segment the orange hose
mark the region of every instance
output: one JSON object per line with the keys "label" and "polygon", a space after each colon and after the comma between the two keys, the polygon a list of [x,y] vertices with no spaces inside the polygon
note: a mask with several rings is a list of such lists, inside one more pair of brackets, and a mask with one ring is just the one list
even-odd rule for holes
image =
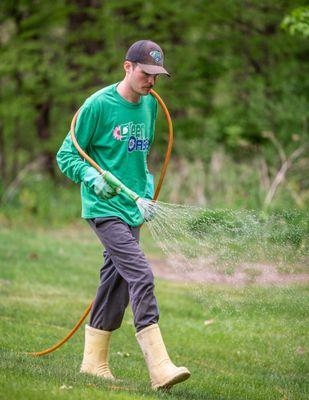
{"label": "orange hose", "polygon": [[81,325],[89,313],[91,309],[92,305],[92,303],[91,303],[84,312],[83,314],[79,320],[70,332],[61,340],[55,344],[51,347],[45,350],[37,352],[31,352],[27,353],[28,355],[37,356],[42,356],[50,353],[56,350],[60,347],[71,338]]}
{"label": "orange hose", "polygon": [[[165,158],[161,172],[158,184],[156,188],[154,196],[154,201],[158,198],[161,188],[166,172],[171,153],[173,142],[173,127],[171,118],[168,110],[165,104],[159,95],[153,90],[149,92],[156,98],[162,109],[165,115],[168,125],[168,146],[166,152]],[[91,309],[93,303],[91,303],[84,312],[80,319],[67,335],[61,340],[55,344],[51,347],[45,350],[37,352],[28,352],[27,355],[38,356],[42,356],[50,353],[56,350],[60,347],[71,338],[78,329],[82,324],[89,313]],[[71,137],[74,145],[78,151],[81,156],[85,159],[95,168],[101,173],[103,172],[102,168],[83,151],[78,144],[74,133],[76,121],[80,110],[80,108],[75,114],[72,120],[70,129]]]}
{"label": "orange hose", "polygon": [[153,90],[149,92],[156,98],[160,105],[165,115],[168,125],[168,146],[166,152],[165,158],[161,172],[158,184],[157,185],[154,196],[154,200],[157,200],[158,197],[161,189],[166,172],[169,161],[170,160],[171,152],[173,144],[173,126],[171,118],[168,110],[165,104],[159,95]]}

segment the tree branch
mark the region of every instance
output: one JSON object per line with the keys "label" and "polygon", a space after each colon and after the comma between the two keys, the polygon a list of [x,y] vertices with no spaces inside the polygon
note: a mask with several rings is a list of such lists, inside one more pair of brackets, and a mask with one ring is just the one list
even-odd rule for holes
{"label": "tree branch", "polygon": [[[271,202],[276,192],[279,185],[284,181],[287,171],[291,168],[293,161],[299,157],[305,150],[305,146],[301,145],[303,146],[298,147],[282,164],[273,181],[269,189],[265,199],[264,202],[264,207],[267,207]],[[279,143],[277,140],[275,142]],[[282,148],[281,146],[280,144],[280,148]]]}

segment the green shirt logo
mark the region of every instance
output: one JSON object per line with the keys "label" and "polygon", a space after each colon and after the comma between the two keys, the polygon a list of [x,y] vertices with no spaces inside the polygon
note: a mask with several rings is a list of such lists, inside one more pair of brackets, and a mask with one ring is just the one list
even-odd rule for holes
{"label": "green shirt logo", "polygon": [[119,125],[114,128],[113,132],[113,136],[116,140],[127,141],[133,136],[134,137],[138,139],[145,139],[146,135],[146,130],[145,123],[133,123],[131,120],[130,122]]}

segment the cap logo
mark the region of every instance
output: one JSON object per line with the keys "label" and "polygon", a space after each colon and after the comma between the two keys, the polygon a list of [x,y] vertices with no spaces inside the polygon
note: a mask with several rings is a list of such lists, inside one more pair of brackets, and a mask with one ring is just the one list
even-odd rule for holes
{"label": "cap logo", "polygon": [[156,63],[158,63],[162,61],[162,56],[161,52],[155,50],[153,51],[152,51],[149,53],[151,57],[155,60]]}

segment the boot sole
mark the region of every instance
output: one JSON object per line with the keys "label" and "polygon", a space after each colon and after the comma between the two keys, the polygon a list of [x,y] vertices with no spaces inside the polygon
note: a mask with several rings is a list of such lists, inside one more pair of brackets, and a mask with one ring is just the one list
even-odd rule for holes
{"label": "boot sole", "polygon": [[188,379],[191,375],[191,374],[188,370],[180,373],[161,384],[154,386],[154,389],[157,390],[167,390],[171,389],[174,385],[182,382]]}
{"label": "boot sole", "polygon": [[103,375],[99,375],[96,373],[94,373],[89,371],[83,370],[78,371],[83,374],[85,374],[98,377],[107,381],[116,382],[117,380],[117,378],[113,377],[107,377]]}

